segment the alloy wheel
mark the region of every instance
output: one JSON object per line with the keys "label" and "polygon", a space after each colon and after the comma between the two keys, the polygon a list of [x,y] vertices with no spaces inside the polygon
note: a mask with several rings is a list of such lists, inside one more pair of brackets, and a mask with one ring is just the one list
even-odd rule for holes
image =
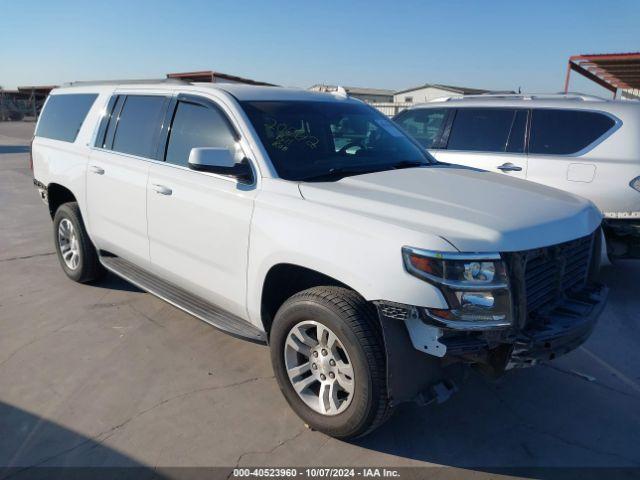
{"label": "alloy wheel", "polygon": [[336,415],[343,412],[349,405],[353,399],[355,379],[352,365],[347,351],[343,344],[331,329],[316,321],[308,320],[297,323],[288,333],[284,348],[284,355],[285,365],[289,379],[298,396],[312,409],[321,414],[329,416]]}
{"label": "alloy wheel", "polygon": [[60,222],[58,228],[58,233],[57,237],[61,255],[65,264],[69,269],[74,270],[78,268],[80,257],[80,253],[78,240],[76,232],[72,223],[69,219],[63,218]]}

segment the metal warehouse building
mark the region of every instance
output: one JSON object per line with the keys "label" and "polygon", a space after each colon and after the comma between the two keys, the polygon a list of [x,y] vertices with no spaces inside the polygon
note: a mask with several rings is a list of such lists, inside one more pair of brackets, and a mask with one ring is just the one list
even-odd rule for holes
{"label": "metal warehouse building", "polygon": [[465,95],[489,93],[491,91],[481,89],[438,84],[425,84],[423,85],[395,92],[392,100],[396,103],[406,103],[410,104],[427,102],[436,98],[449,97],[461,97]]}

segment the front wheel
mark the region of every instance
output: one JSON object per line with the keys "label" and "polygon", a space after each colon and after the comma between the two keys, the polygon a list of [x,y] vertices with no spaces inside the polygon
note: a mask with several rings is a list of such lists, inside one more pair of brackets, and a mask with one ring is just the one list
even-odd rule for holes
{"label": "front wheel", "polygon": [[290,406],[311,428],[335,437],[345,439],[365,435],[384,422],[390,412],[387,391],[384,346],[378,329],[375,308],[353,291],[343,288],[330,286],[312,288],[294,295],[283,304],[276,315],[271,331],[271,359],[279,386]]}

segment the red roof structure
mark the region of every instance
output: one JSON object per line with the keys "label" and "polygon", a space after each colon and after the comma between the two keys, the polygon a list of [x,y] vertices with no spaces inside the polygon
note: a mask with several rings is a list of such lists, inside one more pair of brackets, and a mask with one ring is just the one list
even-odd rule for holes
{"label": "red roof structure", "polygon": [[635,94],[640,91],[640,52],[626,53],[600,54],[573,55],[569,58],[564,89],[565,93],[568,92],[569,83],[571,71],[575,71],[590,80],[613,93],[614,99],[618,89],[630,91]]}
{"label": "red roof structure", "polygon": [[275,86],[274,84],[241,77],[213,71],[195,71],[189,72],[171,73],[167,74],[167,78],[171,78],[178,79],[190,82],[213,82],[211,83],[221,82],[240,83],[252,85]]}

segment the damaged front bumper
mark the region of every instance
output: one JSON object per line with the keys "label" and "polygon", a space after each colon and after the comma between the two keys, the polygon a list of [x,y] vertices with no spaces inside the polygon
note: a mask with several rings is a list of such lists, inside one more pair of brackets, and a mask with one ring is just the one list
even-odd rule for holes
{"label": "damaged front bumper", "polygon": [[608,218],[604,220],[603,228],[607,243],[607,252],[610,258],[615,259],[640,259],[640,218],[634,218],[620,219]]}
{"label": "damaged front bumper", "polygon": [[517,336],[509,361],[505,368],[521,367],[533,365],[542,360],[552,360],[573,350],[585,342],[590,335],[606,303],[608,295],[608,288],[602,285],[593,285],[580,292],[578,296],[571,298],[567,298],[551,312],[539,318]]}
{"label": "damaged front bumper", "polygon": [[542,360],[550,360],[565,354],[578,347],[589,337],[606,302],[608,290],[605,286],[592,284],[576,293],[566,297],[551,310],[529,319],[523,327],[481,331],[456,331],[444,329],[433,324],[420,308],[382,302],[377,303],[378,311],[387,353],[387,379],[390,396],[394,404],[416,400],[440,400],[443,392],[450,392],[453,387],[463,376],[465,367],[473,365],[492,375],[498,375],[511,368],[531,366]]}

